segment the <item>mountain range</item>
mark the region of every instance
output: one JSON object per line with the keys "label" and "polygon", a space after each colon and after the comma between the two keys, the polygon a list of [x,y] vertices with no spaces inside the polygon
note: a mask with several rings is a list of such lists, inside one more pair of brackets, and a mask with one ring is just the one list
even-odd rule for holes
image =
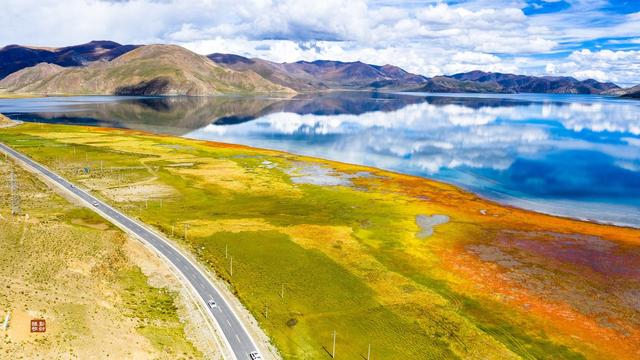
{"label": "mountain range", "polygon": [[53,63],[40,63],[34,66],[25,68],[10,74],[0,81],[0,88],[13,93],[43,94],[118,95],[178,95],[201,96],[231,93],[251,93],[294,92],[292,90],[268,81],[251,70],[239,72],[219,66],[207,58],[175,45],[147,45],[137,47],[110,60],[103,59],[79,66],[63,66]]}
{"label": "mountain range", "polygon": [[221,66],[238,71],[253,71],[273,82],[302,92],[307,91],[338,89],[346,90],[375,89],[404,90],[416,88],[425,83],[426,77],[410,73],[396,66],[390,65],[381,66],[368,64],[361,62],[347,62],[324,60],[319,60],[311,62],[301,61],[290,63],[278,63],[256,58],[251,59],[237,55],[214,53],[207,57]]}
{"label": "mountain range", "polygon": [[204,57],[177,45],[123,45],[110,41],[93,41],[87,44],[58,48],[50,48],[10,45],[0,49],[0,92],[47,95],[60,94],[141,95],[214,95],[226,93],[300,93],[333,90],[377,90],[421,92],[530,93],[606,94],[640,98],[640,87],[623,89],[613,83],[556,76],[532,76],[476,71],[431,77],[413,74],[393,65],[373,65],[360,62],[347,62],[324,60],[279,63],[257,58],[249,58],[237,55],[216,53]]}
{"label": "mountain range", "polygon": [[603,94],[621,89],[618,85],[608,82],[604,83],[591,79],[581,81],[572,77],[546,76],[540,77],[478,71],[465,72],[449,76],[439,76],[429,79],[423,87],[417,90],[428,92],[478,92],[501,93],[544,93],[587,94]]}
{"label": "mountain range", "polygon": [[140,46],[137,45],[124,45],[111,41],[92,41],[88,43],[79,45],[57,48],[34,47],[15,45],[10,45],[6,46],[0,50],[0,79],[16,71],[42,63],[49,63],[65,67],[78,66],[82,66],[94,61],[103,60],[111,60]]}
{"label": "mountain range", "polygon": [[640,85],[637,85],[632,87],[624,89],[619,89],[610,93],[612,95],[617,95],[622,97],[629,98],[640,99]]}

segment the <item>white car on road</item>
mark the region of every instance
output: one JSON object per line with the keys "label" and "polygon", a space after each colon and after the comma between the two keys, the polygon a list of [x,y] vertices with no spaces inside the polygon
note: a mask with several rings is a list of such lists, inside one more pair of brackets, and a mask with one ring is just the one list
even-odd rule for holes
{"label": "white car on road", "polygon": [[212,307],[212,309],[217,307],[217,306],[216,302],[212,299],[211,299],[206,303],[208,304],[211,309]]}

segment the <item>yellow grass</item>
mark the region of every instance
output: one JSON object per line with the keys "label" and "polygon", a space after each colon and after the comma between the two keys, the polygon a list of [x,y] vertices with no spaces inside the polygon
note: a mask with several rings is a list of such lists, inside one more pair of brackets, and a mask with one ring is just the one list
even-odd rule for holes
{"label": "yellow grass", "polygon": [[[201,358],[202,354],[186,338],[175,308],[168,312],[169,316],[160,319],[150,312],[131,312],[136,303],[126,300],[127,289],[122,279],[123,274],[136,274],[139,301],[147,301],[151,307],[174,302],[177,296],[165,289],[147,285],[147,278],[136,265],[128,250],[131,240],[88,210],[72,205],[55,194],[33,176],[7,160],[0,160],[0,259],[0,315],[3,321],[7,310],[11,315],[9,329],[0,336],[0,358],[109,358],[148,359]],[[11,193],[7,180],[11,171],[15,173],[19,187],[20,211],[16,216],[11,214]],[[30,319],[43,318],[47,321],[47,332],[43,334],[30,333]],[[154,322],[157,326],[141,331],[141,324]],[[156,341],[160,332],[169,342]]]}
{"label": "yellow grass", "polygon": [[[360,358],[371,342],[375,358],[453,358],[476,359],[538,358],[550,355],[562,359],[640,357],[640,332],[633,314],[633,293],[640,283],[633,275],[640,261],[640,238],[638,230],[599,225],[548,216],[502,206],[443,183],[373,169],[269,151],[118,130],[75,127],[26,125],[0,133],[0,138],[78,182],[91,186],[100,196],[171,236],[230,284],[234,292],[258,320],[286,359],[323,358],[331,344],[334,329],[339,335],[339,354],[345,358]],[[331,186],[294,182],[296,175],[310,169],[325,169],[334,176],[351,177],[351,185]],[[418,216],[447,215],[450,221],[434,227],[431,236],[421,237]],[[584,264],[582,258],[609,259],[619,265],[614,273],[593,263]],[[227,254],[233,257],[234,270],[231,276]],[[604,308],[607,318],[590,311]],[[576,258],[560,256],[566,253],[582,254]],[[370,176],[352,177],[359,172],[368,172]],[[154,191],[156,185],[172,191]],[[186,241],[185,224],[189,225]]]}

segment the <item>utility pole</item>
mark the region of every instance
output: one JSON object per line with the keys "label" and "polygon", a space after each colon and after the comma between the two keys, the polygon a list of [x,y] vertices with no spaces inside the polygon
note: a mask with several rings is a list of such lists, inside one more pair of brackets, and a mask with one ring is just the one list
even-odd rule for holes
{"label": "utility pole", "polygon": [[228,244],[225,244],[225,258],[228,258]]}
{"label": "utility pole", "polygon": [[265,318],[269,319],[268,318],[268,304],[265,304]]}
{"label": "utility pole", "polygon": [[368,347],[367,360],[370,360],[371,348],[371,344],[369,344]]}
{"label": "utility pole", "polygon": [[281,286],[281,293],[280,295],[283,300],[284,298],[284,282]]}
{"label": "utility pole", "polygon": [[233,276],[233,258],[234,257],[230,256],[230,276]]}
{"label": "utility pole", "polygon": [[336,340],[336,332],[334,329],[333,334],[333,343],[332,354],[332,358],[335,358],[335,354]]}
{"label": "utility pole", "polygon": [[189,224],[185,223],[184,226],[184,238],[186,242],[187,239],[187,233],[189,226]]}
{"label": "utility pole", "polygon": [[173,238],[174,234],[174,225],[171,225],[171,235]]}
{"label": "utility pole", "polygon": [[3,330],[7,330],[9,326],[10,314],[10,310],[6,315],[3,324]]}
{"label": "utility pole", "polygon": [[13,166],[10,169],[9,179],[11,196],[11,207],[12,215],[18,215],[20,212],[20,198],[18,186],[18,182],[14,171]]}

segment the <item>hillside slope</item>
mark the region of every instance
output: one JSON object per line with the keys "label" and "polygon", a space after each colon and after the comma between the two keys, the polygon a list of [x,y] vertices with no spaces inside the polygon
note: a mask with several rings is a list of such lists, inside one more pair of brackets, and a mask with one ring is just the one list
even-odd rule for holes
{"label": "hillside slope", "polygon": [[425,85],[414,90],[430,92],[436,91],[447,92],[479,92],[502,93],[559,93],[566,94],[601,94],[620,89],[617,85],[609,82],[605,83],[590,79],[581,81],[571,77],[547,76],[543,77],[476,71],[446,76],[441,76],[429,79]]}
{"label": "hillside slope", "polygon": [[[52,190],[37,177],[3,156],[0,160],[0,178],[14,177],[19,185],[15,193],[19,200],[18,214],[12,215],[12,206],[8,196],[11,192],[8,180],[0,182],[0,265],[0,304],[3,320],[9,312],[8,328],[2,332],[0,339],[1,359],[121,358],[143,358],[166,359],[185,358],[198,359],[211,358],[219,352],[206,333],[202,335],[196,328],[204,319],[200,320],[199,314],[191,315],[194,306],[178,279],[172,277],[169,267],[138,241],[128,236],[89,210],[69,202]],[[30,319],[45,318],[47,327],[46,334],[30,334]]]}
{"label": "hillside slope", "polygon": [[618,92],[617,95],[628,98],[640,99],[640,85],[637,85],[632,87],[624,89]]}
{"label": "hillside slope", "polygon": [[482,83],[474,81],[469,81],[459,80],[446,76],[437,76],[427,80],[425,84],[419,88],[412,91],[429,92],[456,93],[461,93],[465,92],[470,93],[499,93],[502,89],[496,83]]}
{"label": "hillside slope", "polygon": [[109,61],[115,58],[138,47],[138,45],[124,45],[111,41],[91,41],[90,43],[59,48],[47,48],[16,45],[10,45],[6,46],[0,50],[0,79],[1,79],[12,73],[31,66],[41,63],[48,63],[58,65],[63,67],[82,66],[90,62],[101,60]]}
{"label": "hillside slope", "polygon": [[572,77],[552,76],[534,76],[476,71],[430,78],[410,73],[394,65],[377,66],[361,62],[346,62],[329,60],[303,61],[279,63],[257,58],[249,58],[232,54],[213,53],[205,57],[174,45],[123,45],[110,41],[93,41],[87,44],[58,48],[47,48],[10,45],[0,49],[0,91],[15,93],[47,94],[138,95],[214,95],[224,93],[308,92],[331,90],[376,90],[429,92],[520,93],[612,94],[633,97],[633,91],[621,88],[615,84],[591,79],[581,81]]}
{"label": "hillside slope", "polygon": [[407,72],[401,68],[391,65],[378,66],[359,62],[347,62],[324,60],[319,60],[311,62],[301,61],[290,63],[277,63],[257,58],[250,59],[239,55],[214,53],[207,56],[221,66],[238,71],[253,71],[273,82],[300,91],[306,91],[336,89],[409,89],[417,87],[426,81],[425,77]]}
{"label": "hillside slope", "polygon": [[95,62],[83,67],[64,68],[49,64],[41,64],[15,72],[0,81],[0,89],[15,93],[58,94],[139,95],[190,95],[195,96],[214,95],[224,93],[250,93],[291,92],[291,90],[271,82],[251,71],[239,72],[218,66],[207,58],[175,45],[147,45],[128,52],[108,62]]}

